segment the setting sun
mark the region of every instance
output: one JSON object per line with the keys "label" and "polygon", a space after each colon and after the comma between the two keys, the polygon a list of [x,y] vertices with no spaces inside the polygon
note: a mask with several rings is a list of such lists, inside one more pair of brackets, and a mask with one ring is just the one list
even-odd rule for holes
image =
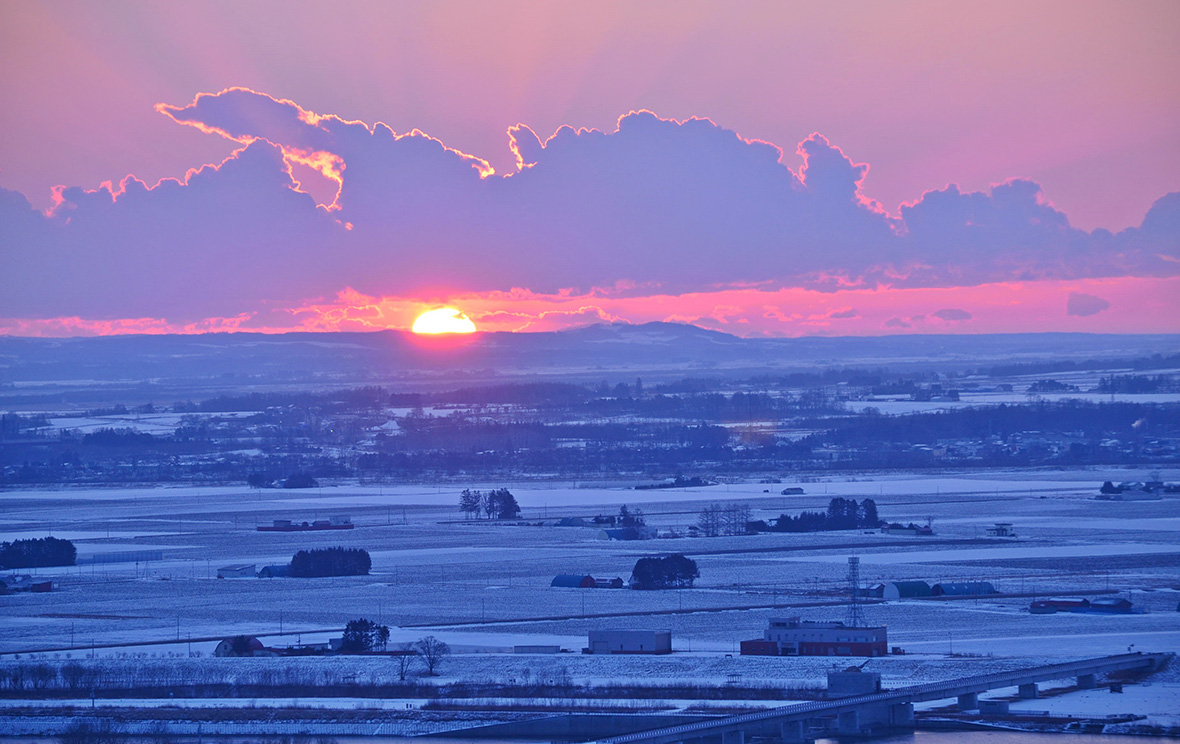
{"label": "setting sun", "polygon": [[413,332],[419,334],[474,333],[477,329],[469,317],[457,309],[448,307],[444,307],[422,313],[415,321],[412,328]]}

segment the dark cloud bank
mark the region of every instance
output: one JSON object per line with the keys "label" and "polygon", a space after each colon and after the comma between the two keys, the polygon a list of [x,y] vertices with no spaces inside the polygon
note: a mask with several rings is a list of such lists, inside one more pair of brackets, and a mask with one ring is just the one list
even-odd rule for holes
{"label": "dark cloud bank", "polygon": [[[799,144],[796,159],[768,143],[747,141],[707,120],[667,121],[645,111],[624,116],[614,132],[562,128],[545,142],[523,124],[508,132],[520,169],[506,177],[489,175],[487,163],[418,132],[398,136],[388,127],[313,115],[293,104],[241,89],[200,97],[188,107],[160,107],[172,119],[236,139],[244,146],[224,162],[151,187],[131,177],[112,189],[62,188],[58,206],[43,216],[19,193],[0,190],[0,274],[5,277],[0,316],[170,317],[178,319],[225,315],[332,293],[348,285],[368,294],[420,293],[438,289],[491,290],[522,286],[536,291],[611,286],[627,281],[675,292],[726,285],[789,286],[835,289],[845,286],[961,286],[995,281],[1127,276],[1173,276],[1180,270],[1180,193],[1167,194],[1154,204],[1140,227],[1119,232],[1078,230],[1046,201],[1037,183],[1016,179],[982,192],[963,193],[954,185],[927,193],[892,217],[860,188],[869,166],[855,163],[818,133]],[[328,163],[328,171],[343,173],[336,208],[318,207],[309,195],[296,191],[285,156]],[[1091,300],[1070,298],[1070,315],[1099,313]],[[968,319],[962,310],[945,310],[944,321]]]}

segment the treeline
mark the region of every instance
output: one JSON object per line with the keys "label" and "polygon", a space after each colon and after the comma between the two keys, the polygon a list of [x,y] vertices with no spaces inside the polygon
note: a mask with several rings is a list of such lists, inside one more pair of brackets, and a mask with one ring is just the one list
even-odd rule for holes
{"label": "treeline", "polygon": [[864,499],[859,505],[855,500],[837,497],[831,500],[825,512],[805,511],[795,516],[781,514],[768,529],[773,532],[804,532],[827,531],[880,527],[882,522],[878,515],[876,504],[872,499]]}
{"label": "treeline", "polygon": [[980,370],[982,375],[994,377],[1010,377],[1063,372],[1105,370],[1123,368],[1138,370],[1172,369],[1180,367],[1180,354],[1163,355],[1158,353],[1148,357],[1139,357],[1127,359],[1116,359],[1063,360],[1047,362],[1034,362],[994,366]]}
{"label": "treeline", "polygon": [[356,548],[331,547],[327,548],[298,551],[289,563],[289,575],[293,577],[325,577],[359,575],[368,575],[371,569],[371,559],[367,550]]}
{"label": "treeline", "polygon": [[488,519],[514,519],[519,517],[521,510],[513,494],[506,488],[500,488],[485,493],[478,490],[465,489],[460,493],[459,509],[470,519],[473,515],[479,517],[481,511]]}
{"label": "treeline", "polygon": [[272,408],[293,407],[312,408],[325,412],[341,412],[369,408],[380,408],[391,406],[412,408],[423,404],[423,395],[416,393],[391,393],[377,385],[322,392],[281,392],[251,393],[243,395],[223,395],[196,403],[189,401],[176,402],[172,409],[179,413],[213,413],[255,411],[265,411]]}
{"label": "treeline", "polygon": [[24,539],[0,543],[0,568],[13,569],[76,565],[76,549],[72,541],[51,537]]}
{"label": "treeline", "polygon": [[511,677],[433,683],[419,679],[401,680],[397,654],[372,671],[352,665],[266,665],[216,664],[205,658],[125,659],[111,658],[62,661],[22,661],[0,665],[0,696],[9,699],[29,698],[60,699],[95,694],[96,699],[175,698],[201,699],[327,697],[407,699],[464,699],[564,697],[574,694],[590,699],[754,699],[815,698],[821,691],[805,687],[758,681],[737,684],[695,684],[679,681],[660,683],[576,683],[563,667],[550,674],[511,671]]}
{"label": "treeline", "polygon": [[1128,435],[1135,437],[1180,433],[1180,404],[1098,403],[1075,400],[1057,402],[1036,402],[1025,404],[1005,404],[992,407],[966,408],[908,416],[870,416],[815,423],[817,427],[826,425],[827,431],[818,437],[832,444],[927,443],[951,439],[985,439],[995,436],[1005,439],[1018,432],[1081,432],[1088,438]]}

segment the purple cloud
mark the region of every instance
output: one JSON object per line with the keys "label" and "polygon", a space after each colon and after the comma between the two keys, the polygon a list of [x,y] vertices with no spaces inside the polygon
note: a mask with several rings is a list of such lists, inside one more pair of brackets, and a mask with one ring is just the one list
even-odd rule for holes
{"label": "purple cloud", "polygon": [[1070,292],[1067,301],[1067,316],[1088,317],[1106,310],[1111,307],[1111,303],[1103,298],[1094,295],[1078,292]]}
{"label": "purple cloud", "polygon": [[969,320],[973,317],[971,313],[961,309],[955,308],[946,308],[937,311],[931,314],[945,321],[952,322],[965,321]]}
{"label": "purple cloud", "polygon": [[[41,216],[17,193],[0,191],[0,271],[11,290],[0,294],[0,316],[83,314],[94,318],[151,314],[185,319],[257,309],[262,302],[291,302],[334,293],[347,285],[372,295],[450,289],[476,291],[522,287],[542,292],[635,284],[667,292],[700,291],[720,286],[959,286],[1005,280],[1115,276],[1171,276],[1180,272],[1180,193],[1160,198],[1140,226],[1117,234],[1076,230],[1030,180],[1013,180],[982,192],[962,193],[954,185],[930,192],[892,217],[862,191],[868,170],[817,132],[799,144],[797,173],[778,146],[744,139],[706,119],[664,120],[649,112],[631,112],[610,132],[563,127],[545,140],[523,124],[509,129],[509,144],[519,163],[516,171],[501,177],[481,158],[455,150],[421,132],[397,134],[387,126],[318,115],[289,102],[240,88],[197,97],[191,105],[157,107],[174,121],[226,136],[245,145],[224,162],[151,187],[133,178],[94,191],[62,188],[56,208]],[[340,184],[335,203],[321,208],[292,180],[290,162],[309,164]]]}

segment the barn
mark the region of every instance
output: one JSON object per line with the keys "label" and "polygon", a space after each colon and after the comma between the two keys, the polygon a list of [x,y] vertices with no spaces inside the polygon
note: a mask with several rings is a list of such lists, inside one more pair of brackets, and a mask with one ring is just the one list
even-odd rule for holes
{"label": "barn", "polygon": [[574,588],[595,588],[595,579],[589,575],[578,575],[565,574],[558,575],[551,581],[551,587]]}
{"label": "barn", "polygon": [[[919,597],[928,597],[932,595],[932,589],[926,581],[892,581],[872,587],[875,595],[887,599],[901,599]],[[880,593],[876,593],[879,587]]]}
{"label": "barn", "polygon": [[931,596],[972,596],[993,595],[998,593],[992,582],[941,582],[933,585],[930,591]]}

